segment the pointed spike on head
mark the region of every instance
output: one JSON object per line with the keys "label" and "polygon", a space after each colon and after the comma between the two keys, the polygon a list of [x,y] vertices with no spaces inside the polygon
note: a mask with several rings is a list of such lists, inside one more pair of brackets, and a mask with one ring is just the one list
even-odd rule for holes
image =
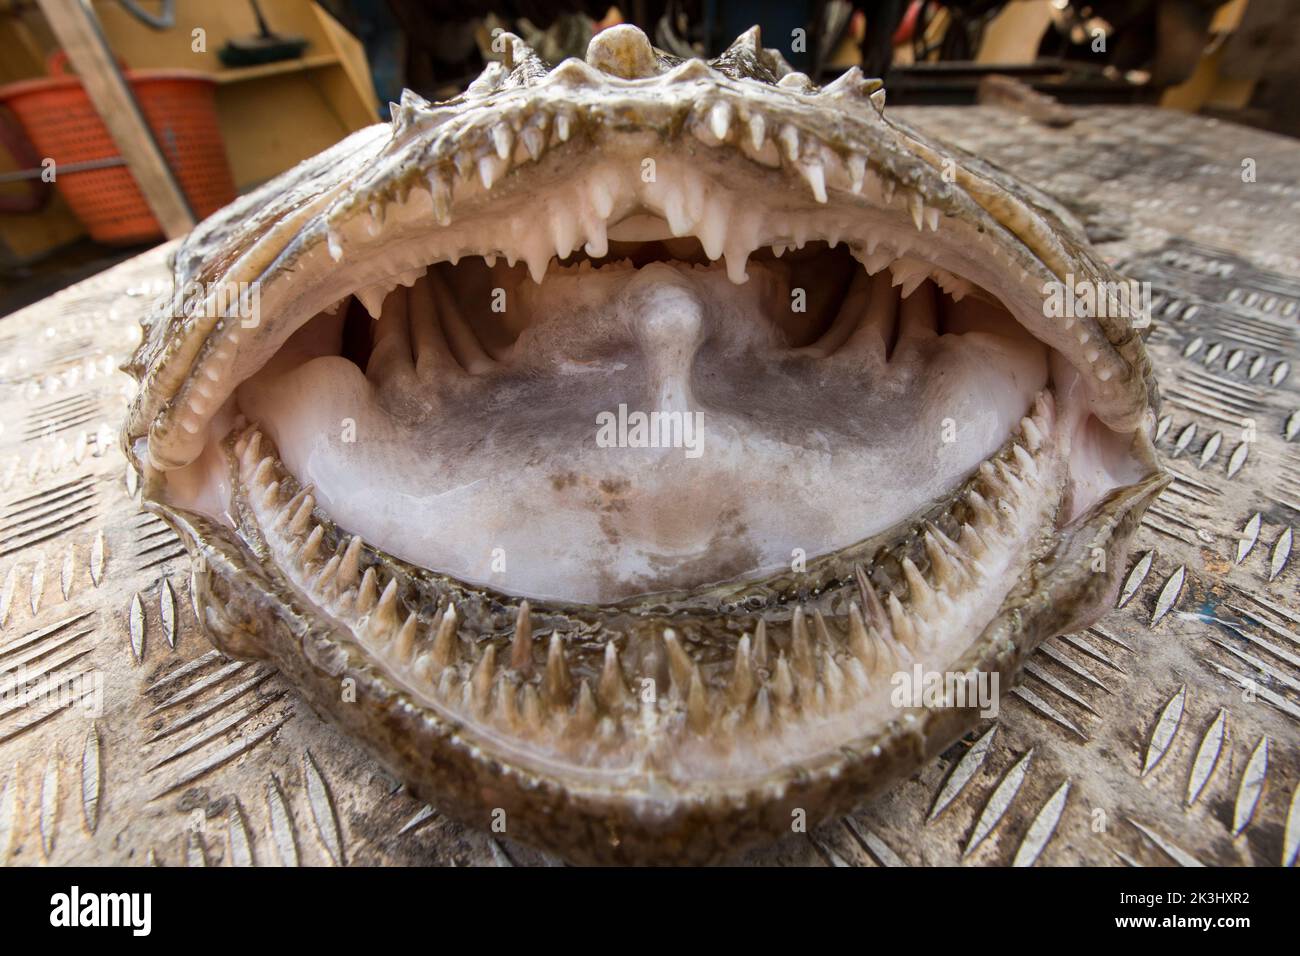
{"label": "pointed spike on head", "polygon": [[648,78],[658,75],[661,71],[661,65],[645,33],[634,25],[622,24],[602,30],[593,36],[588,46],[585,59],[589,65],[609,75],[628,80]]}
{"label": "pointed spike on head", "polygon": [[864,75],[859,67],[855,65],[822,89],[822,95],[837,97],[869,97],[883,87],[882,80],[875,78],[869,78]]}
{"label": "pointed spike on head", "polygon": [[508,70],[514,70],[516,66],[528,59],[530,54],[536,56],[531,48],[517,35],[508,31],[503,31],[493,39],[499,45],[502,53],[502,64]]}
{"label": "pointed spike on head", "polygon": [[762,51],[761,31],[759,25],[754,25],[739,35],[727,48],[723,55],[738,53],[747,53],[757,57]]}

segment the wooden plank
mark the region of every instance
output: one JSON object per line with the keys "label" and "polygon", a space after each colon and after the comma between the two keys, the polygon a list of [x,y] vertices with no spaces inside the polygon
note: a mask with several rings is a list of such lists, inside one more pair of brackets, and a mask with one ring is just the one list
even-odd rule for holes
{"label": "wooden plank", "polygon": [[194,216],[134,98],[125,77],[121,73],[86,0],[38,0],[41,9],[81,80],[86,91],[138,185],[147,203],[170,239],[187,233],[195,223]]}

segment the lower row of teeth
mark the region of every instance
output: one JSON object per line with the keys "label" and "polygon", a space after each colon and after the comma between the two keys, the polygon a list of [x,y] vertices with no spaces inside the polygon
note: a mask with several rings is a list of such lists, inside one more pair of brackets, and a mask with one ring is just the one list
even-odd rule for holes
{"label": "lower row of teeth", "polygon": [[628,672],[616,638],[608,640],[599,660],[555,631],[536,630],[528,601],[520,601],[509,636],[486,640],[462,627],[455,604],[445,600],[431,619],[406,607],[402,594],[415,592],[410,579],[383,564],[358,536],[341,533],[320,513],[310,487],[300,488],[256,425],[249,428],[235,442],[241,483],[259,532],[295,588],[342,626],[410,693],[460,719],[490,724],[543,745],[571,748],[576,740],[614,748],[642,734],[649,723],[669,739],[705,740],[722,747],[738,734],[779,734],[783,725],[849,714],[900,669],[962,648],[945,647],[945,635],[963,630],[967,605],[1012,564],[1046,516],[1053,496],[1041,492],[1055,480],[1052,441],[1055,410],[1051,392],[1043,391],[1004,448],[982,464],[965,491],[968,519],[952,539],[928,521],[916,529],[928,559],[926,573],[908,556],[900,560],[907,593],[879,592],[859,564],[856,592],[845,613],[831,617],[796,606],[788,621],[773,625],[762,620],[740,639],[729,661],[701,663],[694,658],[684,637],[665,627],[655,654],[637,654],[639,661],[666,660],[669,681],[646,694],[647,675]]}

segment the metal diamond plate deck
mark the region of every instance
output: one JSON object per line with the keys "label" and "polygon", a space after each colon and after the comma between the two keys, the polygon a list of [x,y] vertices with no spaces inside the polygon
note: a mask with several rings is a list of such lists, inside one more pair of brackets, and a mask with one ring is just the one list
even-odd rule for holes
{"label": "metal diamond plate deck", "polygon": [[[915,123],[989,157],[1055,194],[1082,217],[1106,254],[1153,288],[1155,327],[1149,340],[1164,395],[1158,443],[1177,479],[1147,514],[1117,606],[1096,628],[1050,641],[1034,657],[999,718],[857,813],[743,858],[758,864],[859,865],[1294,865],[1300,845],[1300,559],[1292,556],[1300,499],[1300,388],[1294,371],[1300,305],[1300,144],[1214,121],[1146,109],[1087,108],[1068,129],[1047,129],[1007,112],[983,108],[899,110]],[[143,513],[115,437],[132,383],[116,369],[135,345],[138,317],[169,284],[163,246],[0,322],[0,685],[9,684],[0,700],[0,862],[9,864],[338,865],[433,863],[516,865],[557,862],[509,840],[462,827],[412,798],[350,742],[319,722],[273,670],[221,657],[195,628],[184,549],[161,521]],[[103,712],[91,717],[80,699],[102,686]],[[1246,160],[1254,161],[1255,182],[1242,181]]]}

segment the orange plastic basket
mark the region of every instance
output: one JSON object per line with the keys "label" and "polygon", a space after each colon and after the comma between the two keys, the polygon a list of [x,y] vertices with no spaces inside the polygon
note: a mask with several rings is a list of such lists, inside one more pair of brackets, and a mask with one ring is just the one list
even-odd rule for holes
{"label": "orange plastic basket", "polygon": [[[62,173],[59,166],[119,157],[118,150],[77,77],[64,73],[65,55],[59,53],[50,58],[50,77],[0,86],[0,101],[11,108],[40,155],[55,160],[56,185],[96,241],[126,244],[158,238],[163,233],[126,166],[118,166]],[[236,193],[216,118],[214,81],[202,72],[170,70],[140,70],[125,73],[143,114],[197,219],[202,219],[231,201]]]}

